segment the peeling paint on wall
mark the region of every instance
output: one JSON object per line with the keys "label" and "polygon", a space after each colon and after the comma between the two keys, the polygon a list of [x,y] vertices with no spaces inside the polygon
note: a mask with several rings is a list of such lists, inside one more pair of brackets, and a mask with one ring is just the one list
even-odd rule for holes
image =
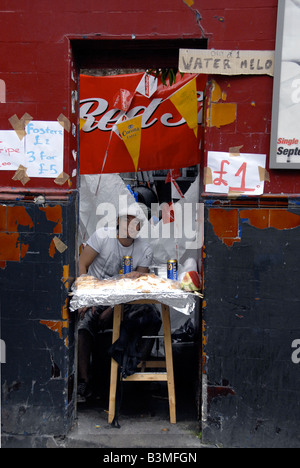
{"label": "peeling paint on wall", "polygon": [[[205,279],[204,293],[207,300],[201,319],[206,323],[203,332],[206,374],[202,384],[206,422],[203,428],[205,443],[212,440],[211,434],[225,446],[234,446],[232,435],[242,441],[251,440],[251,446],[279,444],[279,432],[289,434],[281,443],[288,445],[299,415],[295,416],[295,425],[290,423],[295,412],[294,382],[298,379],[298,369],[293,370],[291,364],[291,343],[299,328],[299,295],[297,287],[299,268],[299,256],[297,247],[300,230],[300,211],[293,201],[285,198],[252,200],[248,198],[235,201],[213,201],[205,206],[205,231],[206,253],[203,264]],[[232,249],[223,247],[229,237],[238,234],[242,241]],[[281,376],[288,369],[289,376],[282,385]],[[287,406],[287,397],[289,393],[294,395]],[[286,415],[290,410],[290,416],[277,417],[278,413]]]}
{"label": "peeling paint on wall", "polygon": [[28,251],[29,247],[29,244],[21,243],[20,244],[20,249],[21,249],[20,251],[21,259],[23,259]]}
{"label": "peeling paint on wall", "polygon": [[52,238],[49,248],[49,256],[52,258],[54,258],[56,250],[55,248],[55,244]]}
{"label": "peeling paint on wall", "polygon": [[43,211],[46,215],[47,220],[56,223],[56,224],[53,229],[53,233],[57,234],[61,234],[62,232],[62,207],[59,205],[54,206],[40,207],[40,211]]}
{"label": "peeling paint on wall", "polygon": [[284,209],[255,209],[249,210],[229,209],[213,209],[209,211],[209,222],[212,224],[214,232],[223,243],[229,247],[231,247],[237,242],[241,242],[241,224],[246,223],[258,229],[265,229],[274,228],[278,230],[287,230],[296,228],[300,226],[300,216]]}
{"label": "peeling paint on wall", "polygon": [[[63,339],[62,329],[64,328],[68,328],[69,326],[69,319],[65,320],[56,320],[58,321],[52,320],[40,320],[40,324],[45,326],[52,331],[56,333],[58,333],[60,339]],[[69,340],[68,335],[64,340],[64,344],[67,348],[69,345]]]}
{"label": "peeling paint on wall", "polygon": [[34,224],[31,217],[23,206],[10,206],[0,205],[0,256],[1,268],[4,269],[7,261],[18,262],[25,257],[29,247],[29,244],[22,242],[21,243],[20,234],[25,227],[25,231],[33,228]]}
{"label": "peeling paint on wall", "polygon": [[20,261],[20,251],[19,247],[18,242],[19,235],[16,233],[0,233],[0,260],[3,261]]}
{"label": "peeling paint on wall", "polygon": [[216,81],[213,81],[212,85],[212,89],[211,100],[213,103],[217,103],[221,100],[226,101],[227,99],[227,95],[224,91],[223,93],[220,86]]}
{"label": "peeling paint on wall", "polygon": [[69,279],[70,281],[69,272],[69,265],[64,265],[63,268],[63,274],[62,281],[66,289],[69,290]]}
{"label": "peeling paint on wall", "polygon": [[60,321],[44,320],[42,320],[39,322],[43,325],[45,325],[51,330],[58,333],[60,338],[62,338],[62,322]]}
{"label": "peeling paint on wall", "polygon": [[28,250],[29,244],[22,244],[19,240],[19,234],[15,233],[0,233],[0,254],[1,268],[5,268],[6,261],[19,262],[25,256]]}
{"label": "peeling paint on wall", "polygon": [[6,230],[9,232],[16,232],[20,231],[19,226],[25,226],[23,227],[33,228],[34,224],[31,218],[26,210],[24,206],[7,206],[7,211],[6,222],[7,220]]}
{"label": "peeling paint on wall", "polygon": [[207,123],[208,127],[215,127],[219,128],[233,123],[236,121],[237,115],[237,104],[221,103],[216,104],[212,103],[209,110],[209,115]]}
{"label": "peeling paint on wall", "polygon": [[[34,228],[34,223],[29,213],[24,206],[12,206],[0,205],[0,261],[2,270],[6,266],[5,262],[10,261],[18,262],[24,258],[29,248],[29,244],[24,242],[20,234],[23,232],[27,232]],[[45,213],[47,221],[53,223],[53,234],[62,234],[62,206],[58,205],[54,206],[40,207],[39,210]],[[57,248],[55,243],[55,239],[51,238],[49,249],[49,257],[54,258]],[[42,221],[41,220],[36,222],[38,230]]]}
{"label": "peeling paint on wall", "polygon": [[285,230],[292,229],[296,228],[300,226],[300,216],[291,212],[287,210],[277,209],[263,210],[265,209],[254,209],[252,210],[240,210],[240,216],[241,222],[250,224],[252,226],[261,229],[274,228],[278,230]]}
{"label": "peeling paint on wall", "polygon": [[[51,258],[54,258],[57,248],[52,234],[61,234],[63,230],[62,225],[62,205],[38,207],[38,211],[46,215],[33,214],[34,210],[30,207],[21,206],[17,205],[0,205],[0,269],[6,269],[8,262],[15,262],[20,263],[27,253],[33,254],[35,253],[44,256],[47,251],[29,252],[29,246],[32,251],[34,245],[39,242],[40,234],[46,232],[49,237],[50,245],[48,253]],[[40,320],[40,323],[47,326],[50,330],[58,334],[59,338],[64,339],[65,347],[69,345],[68,337],[64,338],[63,329],[68,329],[70,319],[68,309],[68,298],[66,298],[61,308],[61,320]],[[69,265],[63,265],[62,281],[64,285],[65,290],[68,290],[70,282],[70,271]],[[47,237],[43,245],[43,250],[47,249]]]}
{"label": "peeling paint on wall", "polygon": [[207,114],[207,127],[215,127],[219,128],[231,124],[235,122],[237,118],[237,104],[235,103],[219,102],[227,100],[227,93],[223,92],[217,82],[213,80],[212,85],[211,97],[208,99]]}
{"label": "peeling paint on wall", "polygon": [[[41,325],[46,325],[50,330],[55,332],[58,333],[60,339],[63,339],[63,328],[69,328],[69,321],[70,321],[68,305],[68,298],[66,298],[64,303],[62,307],[62,320],[40,320]],[[65,346],[68,347],[69,341],[67,336],[64,341]]]}
{"label": "peeling paint on wall", "polygon": [[[62,307],[62,320],[40,320],[41,325],[46,325],[50,330],[55,332],[58,333],[60,339],[63,339],[63,328],[69,328],[70,316],[69,318],[68,298],[66,298],[64,303]],[[69,341],[68,336],[67,336],[64,341],[65,346],[68,347],[69,343]],[[67,265],[65,269],[64,268],[64,273],[68,273],[69,270]]]}
{"label": "peeling paint on wall", "polygon": [[209,221],[212,225],[215,233],[223,243],[229,247],[232,247],[235,242],[239,242],[241,241],[239,229],[239,218],[238,209],[229,210],[223,209],[213,209],[209,211]]}

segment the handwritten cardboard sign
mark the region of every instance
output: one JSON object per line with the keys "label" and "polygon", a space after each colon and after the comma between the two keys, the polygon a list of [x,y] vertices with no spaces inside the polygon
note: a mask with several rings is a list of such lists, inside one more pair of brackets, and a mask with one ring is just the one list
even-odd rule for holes
{"label": "handwritten cardboard sign", "polygon": [[25,159],[24,166],[27,167],[27,173],[29,177],[56,178],[63,170],[63,152],[64,130],[59,122],[37,121],[32,121],[26,126],[25,149]]}
{"label": "handwritten cardboard sign", "polygon": [[237,50],[233,51],[227,50],[213,50],[191,49],[180,49],[179,58],[179,71],[183,73],[208,74],[233,75],[267,75],[274,76],[274,71],[275,51],[255,51]]}
{"label": "handwritten cardboard sign", "polygon": [[266,161],[266,155],[260,154],[242,154],[238,155],[234,154],[219,152],[209,152],[205,177],[206,192],[233,195],[254,195],[256,196],[264,194],[264,189]]}

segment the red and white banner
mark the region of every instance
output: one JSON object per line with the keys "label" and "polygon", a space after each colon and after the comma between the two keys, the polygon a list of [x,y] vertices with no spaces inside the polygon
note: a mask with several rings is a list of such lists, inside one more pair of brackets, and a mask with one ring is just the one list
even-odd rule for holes
{"label": "red and white banner", "polygon": [[[80,80],[80,174],[114,173],[169,169],[177,169],[197,165],[200,161],[200,154],[199,147],[202,136],[201,127],[197,125],[202,122],[203,102],[203,93],[206,83],[206,75],[185,74],[182,78],[178,73],[175,84],[166,86],[158,79],[156,84],[151,79],[151,90],[145,73],[102,77],[81,75]],[[143,88],[145,93],[140,92]]]}

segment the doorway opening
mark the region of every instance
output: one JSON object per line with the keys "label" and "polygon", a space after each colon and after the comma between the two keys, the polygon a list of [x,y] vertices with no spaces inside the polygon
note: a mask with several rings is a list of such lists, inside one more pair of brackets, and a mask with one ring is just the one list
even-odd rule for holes
{"label": "doorway opening", "polygon": [[[173,207],[177,204],[182,206],[183,199],[194,204],[189,214],[198,224],[198,235],[201,230],[201,217],[199,172],[200,168],[199,164],[187,165],[176,172],[176,177],[170,177],[173,168],[131,172],[125,172],[90,174],[80,174],[80,187],[79,191],[80,205],[79,244],[84,245],[103,217],[96,213],[101,202],[110,201],[112,190],[120,195],[127,191],[134,200],[147,208],[145,214],[150,225],[164,226],[168,216],[172,239],[160,241],[159,235],[151,239],[157,260],[161,254],[165,261],[171,254],[169,249],[176,245],[176,241],[170,220],[174,214]],[[119,41],[74,40],[72,46],[75,60],[81,75],[106,77],[142,73],[150,69],[177,67],[179,48],[207,48],[206,40],[166,41],[122,41],[122,50]],[[172,311],[172,320],[174,367],[178,411],[183,410],[183,416],[197,421],[200,416],[201,404],[201,304],[198,300],[196,310],[192,317],[184,316],[181,312]],[[122,414],[132,417],[147,413],[152,416],[160,410],[167,412],[167,391],[162,384],[144,385],[131,383],[126,387],[126,393],[123,399]],[[106,353],[108,347],[111,342],[111,334],[108,330],[101,338],[94,351],[91,366],[94,398],[77,407],[78,412],[102,408],[105,412],[105,402],[108,396],[110,360]],[[181,252],[180,265],[187,264],[186,269],[196,269],[201,273],[202,258],[201,250],[202,244]],[[167,277],[166,262],[154,262],[151,268],[154,273],[163,277]],[[158,339],[152,349],[152,353],[157,356],[164,351]],[[157,207],[157,211],[153,212],[153,204]]]}

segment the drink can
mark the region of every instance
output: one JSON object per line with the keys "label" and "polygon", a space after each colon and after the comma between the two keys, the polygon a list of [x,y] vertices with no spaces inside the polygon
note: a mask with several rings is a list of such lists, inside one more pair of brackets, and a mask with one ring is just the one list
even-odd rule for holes
{"label": "drink can", "polygon": [[126,274],[131,272],[132,270],[132,257],[130,256],[125,256],[124,255],[122,264],[123,270],[123,274]]}
{"label": "drink can", "polygon": [[168,279],[174,280],[177,281],[178,277],[178,271],[177,264],[177,260],[168,260],[167,265],[167,275]]}

